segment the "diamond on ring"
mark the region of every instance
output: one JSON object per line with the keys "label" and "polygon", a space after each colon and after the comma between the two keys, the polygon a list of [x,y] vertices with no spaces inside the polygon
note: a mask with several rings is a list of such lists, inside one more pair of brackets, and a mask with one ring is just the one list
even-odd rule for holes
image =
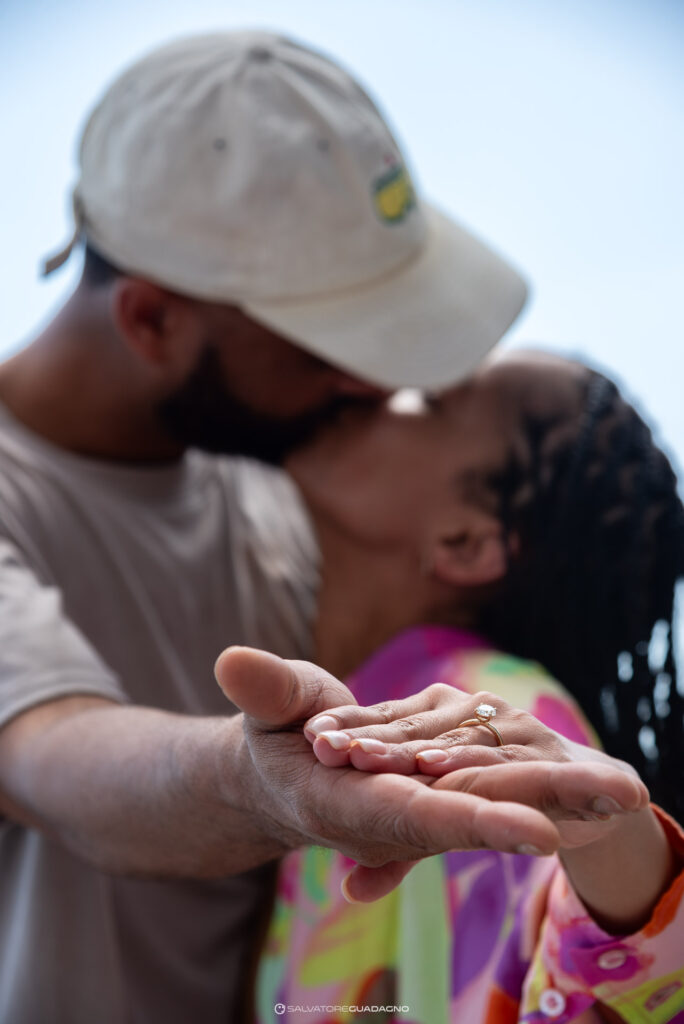
{"label": "diamond on ring", "polygon": [[485,721],[495,717],[497,713],[496,708],[488,704],[482,703],[475,708],[475,715],[482,720]]}

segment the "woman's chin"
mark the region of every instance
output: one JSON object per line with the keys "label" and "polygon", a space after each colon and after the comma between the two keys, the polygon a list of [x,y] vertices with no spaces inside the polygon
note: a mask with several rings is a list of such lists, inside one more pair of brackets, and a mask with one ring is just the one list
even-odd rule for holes
{"label": "woman's chin", "polygon": [[282,468],[294,482],[301,493],[307,505],[315,504],[316,494],[320,489],[321,479],[325,474],[325,459],[322,463],[316,453],[316,441],[311,441],[291,452],[284,461]]}
{"label": "woman's chin", "polygon": [[324,473],[344,456],[350,445],[358,446],[359,426],[362,422],[360,415],[349,416],[347,411],[320,426],[312,436],[292,450],[283,462],[283,466],[293,479],[304,488],[307,480],[320,473]]}

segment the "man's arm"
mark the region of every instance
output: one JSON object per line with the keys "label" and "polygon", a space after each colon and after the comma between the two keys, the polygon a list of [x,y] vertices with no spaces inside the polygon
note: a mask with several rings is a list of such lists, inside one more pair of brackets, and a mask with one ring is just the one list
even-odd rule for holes
{"label": "man's arm", "polygon": [[226,751],[231,751],[232,772],[239,777],[242,718],[197,718],[141,707],[124,707],[107,700],[85,696],[59,699],[35,707],[10,722],[0,733],[0,812],[10,819],[48,832],[84,859],[112,873],[164,877],[215,877],[238,872],[279,855],[289,846],[258,829],[257,817],[244,813],[236,786],[233,794],[221,775],[226,769]]}
{"label": "man's arm", "polygon": [[287,662],[262,652],[236,648],[224,653],[217,664],[217,678],[228,696],[249,713],[231,718],[197,718],[144,708],[124,707],[97,698],[68,698],[40,705],[11,721],[0,733],[0,788],[6,815],[49,832],[85,859],[110,872],[163,877],[214,877],[239,872],[303,844],[332,846],[370,868],[370,892],[377,881],[379,895],[390,887],[396,861],[409,861],[454,848],[492,847],[511,851],[530,846],[545,854],[556,849],[559,839],[554,825],[538,810],[506,802],[494,802],[471,793],[440,792],[415,779],[393,775],[367,775],[354,769],[332,769],[318,763],[300,725],[311,716],[352,699],[347,688],[325,672],[304,662]]}

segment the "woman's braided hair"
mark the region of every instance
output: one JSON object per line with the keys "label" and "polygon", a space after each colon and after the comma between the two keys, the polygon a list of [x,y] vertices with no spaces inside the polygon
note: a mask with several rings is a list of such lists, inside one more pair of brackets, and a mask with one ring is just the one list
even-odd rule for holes
{"label": "woman's braided hair", "polygon": [[684,510],[673,469],[637,412],[622,399],[615,385],[600,374],[589,370],[585,383],[584,410],[580,424],[567,431],[567,417],[525,417],[526,453],[513,455],[504,471],[489,478],[509,537],[515,536],[510,567],[502,587],[481,609],[480,629],[502,649],[540,662],[573,694],[596,729],[608,753],[633,764],[650,789],[653,800],[684,821],[684,698],[678,689],[673,644],[674,585],[684,576]]}

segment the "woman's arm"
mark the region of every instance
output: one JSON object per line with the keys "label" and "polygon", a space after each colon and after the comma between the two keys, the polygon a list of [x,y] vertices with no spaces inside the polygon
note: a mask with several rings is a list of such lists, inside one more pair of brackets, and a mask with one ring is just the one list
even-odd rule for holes
{"label": "woman's arm", "polygon": [[588,843],[559,850],[560,859],[573,888],[593,918],[603,930],[611,934],[622,935],[637,932],[648,922],[660,898],[683,867],[672,848],[656,815],[650,807],[632,815],[615,817],[605,834]]}

